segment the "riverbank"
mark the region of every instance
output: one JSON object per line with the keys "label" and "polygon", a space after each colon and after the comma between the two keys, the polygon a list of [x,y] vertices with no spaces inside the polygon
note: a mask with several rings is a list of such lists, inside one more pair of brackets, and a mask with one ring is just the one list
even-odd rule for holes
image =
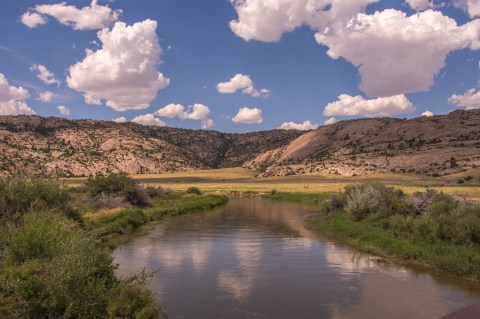
{"label": "riverbank", "polygon": [[[8,318],[135,318],[162,319],[167,317],[160,305],[156,303],[148,285],[154,274],[143,271],[125,278],[117,278],[110,249],[116,246],[120,238],[136,231],[140,226],[159,219],[178,215],[203,211],[225,203],[229,198],[219,195],[202,195],[200,190],[193,188],[186,192],[177,193],[159,188],[144,189],[139,187],[125,175],[114,175],[89,180],[86,186],[72,189],[54,179],[34,177],[0,178],[0,283],[0,318]],[[107,204],[118,208],[108,209],[94,209]],[[103,187],[101,195],[94,194],[96,187]]]}
{"label": "riverbank", "polygon": [[84,214],[84,219],[89,232],[95,240],[95,241],[112,249],[118,245],[119,240],[123,237],[130,235],[142,226],[148,223],[175,216],[200,212],[225,204],[228,200],[228,197],[224,195],[215,195],[211,194],[205,195],[186,194],[178,192],[153,198],[152,207],[142,208],[119,208],[107,209],[91,212]]}
{"label": "riverbank", "polygon": [[[365,217],[357,220],[353,219],[345,207],[332,207],[332,201],[327,195],[311,194],[277,193],[263,196],[270,199],[306,202],[312,202],[310,198],[319,198],[318,203],[320,214],[311,218],[308,222],[308,227],[313,230],[361,251],[379,256],[386,260],[401,264],[418,266],[432,271],[473,281],[480,281],[480,247],[478,243],[480,232],[480,208],[476,205],[464,206],[460,203],[454,204],[437,203],[437,210],[442,209],[447,211],[430,217],[412,216],[397,214],[372,213]],[[450,209],[443,207],[450,205]]]}

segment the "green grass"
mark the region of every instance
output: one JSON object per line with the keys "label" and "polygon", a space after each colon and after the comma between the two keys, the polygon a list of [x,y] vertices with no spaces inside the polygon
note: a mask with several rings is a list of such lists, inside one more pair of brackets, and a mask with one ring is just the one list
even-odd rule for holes
{"label": "green grass", "polygon": [[282,200],[300,202],[309,202],[317,204],[326,200],[330,195],[330,193],[297,193],[283,192],[279,192],[272,190],[271,192],[266,194],[262,195],[262,198],[276,200]]}
{"label": "green grass", "polygon": [[437,242],[433,243],[429,241],[407,238],[393,234],[376,226],[372,218],[367,218],[361,221],[353,221],[342,209],[326,215],[313,217],[309,223],[311,229],[331,237],[362,251],[383,257],[404,264],[412,264],[435,270],[437,272],[454,275],[475,281],[480,281],[480,247],[476,245],[465,246],[446,242]]}

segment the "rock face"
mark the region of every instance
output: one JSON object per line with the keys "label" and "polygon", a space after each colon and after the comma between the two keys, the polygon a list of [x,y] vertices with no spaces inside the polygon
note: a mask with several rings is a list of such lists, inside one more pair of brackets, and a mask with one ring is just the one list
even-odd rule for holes
{"label": "rock face", "polygon": [[121,124],[108,121],[80,120],[71,120],[33,116],[0,116],[0,174],[50,174],[64,176],[84,176],[124,171],[131,174],[171,172],[226,167],[244,167],[260,170],[261,176],[330,173],[350,176],[379,172],[410,172],[438,176],[480,167],[480,110],[455,111],[443,116],[424,117],[407,120],[386,118],[343,121],[307,132],[278,130],[243,134],[230,134],[212,131],[143,126],[132,123]]}

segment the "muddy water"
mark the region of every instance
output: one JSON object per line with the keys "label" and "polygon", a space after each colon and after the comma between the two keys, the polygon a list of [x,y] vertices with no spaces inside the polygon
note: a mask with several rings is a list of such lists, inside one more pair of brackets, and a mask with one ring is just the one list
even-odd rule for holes
{"label": "muddy water", "polygon": [[184,216],[163,221],[114,251],[113,256],[119,265],[118,274],[125,275],[137,272],[143,268],[159,270],[150,287],[171,318],[379,318],[436,318],[480,300],[480,285],[451,280],[395,265],[382,263],[374,257],[359,253],[314,234],[305,228],[305,218],[316,211],[312,207],[252,198],[232,198],[227,205],[202,214]]}

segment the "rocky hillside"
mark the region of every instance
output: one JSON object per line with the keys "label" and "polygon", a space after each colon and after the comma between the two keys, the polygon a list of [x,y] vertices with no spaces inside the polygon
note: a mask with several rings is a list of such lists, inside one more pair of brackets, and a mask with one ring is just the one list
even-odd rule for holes
{"label": "rocky hillside", "polygon": [[108,121],[80,120],[71,120],[50,117],[26,116],[0,116],[0,174],[7,175],[19,173],[26,174],[51,174],[63,176],[86,176],[93,174],[123,171],[132,174],[171,172],[235,166],[240,166],[267,151],[286,145],[299,136],[302,132],[278,130],[240,135],[200,130],[196,131],[176,128],[144,126],[132,123],[121,124]]}
{"label": "rocky hillside", "polygon": [[86,176],[92,174],[123,171],[131,174],[168,172],[241,166],[259,170],[262,176],[326,173],[348,175],[359,175],[374,172],[410,172],[438,176],[480,167],[480,110],[456,111],[444,116],[424,117],[408,120],[385,118],[344,121],[308,132],[277,130],[243,134],[230,134],[212,131],[143,126],[132,123],[121,124],[108,121],[80,120],[71,120],[33,116],[0,116],[0,174],[5,175],[20,173],[53,174],[63,176]]}
{"label": "rocky hillside", "polygon": [[422,117],[409,120],[387,118],[344,121],[308,132],[286,145],[264,153],[243,165],[247,167],[261,170],[263,176],[272,175],[311,174],[326,173],[350,176],[378,172],[416,173],[434,176],[439,176],[480,167],[480,110],[463,111],[459,110],[442,116]]}

